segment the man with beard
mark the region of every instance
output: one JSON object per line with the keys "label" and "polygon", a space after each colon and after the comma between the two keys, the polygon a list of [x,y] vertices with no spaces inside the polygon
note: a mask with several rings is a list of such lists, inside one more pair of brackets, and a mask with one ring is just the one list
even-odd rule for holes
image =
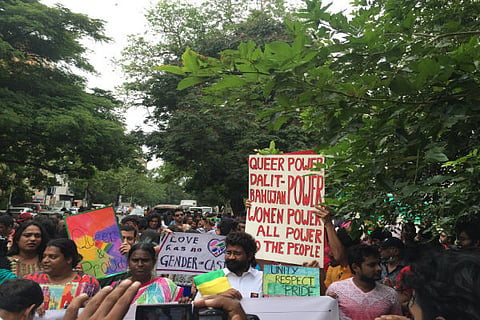
{"label": "man with beard", "polygon": [[184,217],[185,215],[182,209],[181,208],[177,208],[174,213],[173,217],[174,217],[173,225],[177,227],[182,230],[183,233],[191,227],[189,225],[184,223]]}
{"label": "man with beard", "polygon": [[255,255],[257,250],[255,239],[250,235],[244,232],[234,232],[227,235],[225,241],[226,247],[225,258],[226,268],[224,268],[224,272],[232,288],[238,290],[243,298],[255,298],[263,296],[262,287],[263,272],[251,267],[256,265]]}
{"label": "man with beard", "polygon": [[394,289],[375,282],[381,278],[380,256],[377,248],[363,244],[351,247],[348,251],[348,262],[354,276],[348,279],[332,283],[327,290],[326,294],[330,296],[338,299],[340,315],[340,320],[370,320],[383,315],[389,314],[400,315],[402,314],[400,302]]}
{"label": "man with beard", "polygon": [[379,250],[382,261],[381,264],[382,270],[380,283],[384,284],[393,288],[400,272],[406,265],[402,260],[404,255],[405,247],[404,243],[400,239],[393,237],[385,239],[381,244],[380,242]]}

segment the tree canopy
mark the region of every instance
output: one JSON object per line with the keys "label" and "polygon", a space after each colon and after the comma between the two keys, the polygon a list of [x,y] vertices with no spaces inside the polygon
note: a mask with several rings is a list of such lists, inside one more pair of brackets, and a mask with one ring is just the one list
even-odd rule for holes
{"label": "tree canopy", "polygon": [[132,138],[125,134],[125,128],[116,109],[121,105],[110,93],[97,89],[87,91],[84,79],[74,73],[77,68],[93,72],[92,67],[84,57],[85,47],[80,41],[84,36],[99,41],[108,41],[103,31],[103,21],[89,18],[82,14],[76,14],[61,6],[49,7],[34,0],[10,0],[0,2],[0,190],[9,190],[9,186],[17,186],[27,181],[30,186],[40,187],[55,184],[50,178],[56,173],[67,174],[71,177],[89,177],[96,169],[105,170],[137,158],[139,149]]}
{"label": "tree canopy", "polygon": [[[305,0],[305,7],[297,12],[295,19],[285,20],[290,39],[273,41],[262,46],[250,41],[242,43],[234,50],[225,50],[212,57],[205,57],[189,49],[184,52],[181,66],[163,66],[159,68],[184,77],[177,88],[202,87],[206,99],[234,109],[242,105],[249,98],[259,119],[270,118],[278,128],[292,119],[300,119],[306,132],[318,138],[315,148],[327,156],[326,180],[328,203],[337,207],[339,213],[359,223],[368,220],[384,224],[395,222],[400,212],[408,220],[420,219],[427,225],[451,226],[457,219],[477,215],[480,197],[479,186],[479,102],[480,34],[480,2],[459,0],[422,2],[402,0],[354,1],[354,10],[349,18],[342,13],[332,13],[318,0]],[[260,92],[259,96],[251,97],[250,92]]]}
{"label": "tree canopy", "polygon": [[176,88],[182,80],[181,76],[155,71],[154,66],[169,63],[177,65],[181,64],[181,53],[188,48],[194,49],[201,56],[215,56],[220,50],[233,49],[247,39],[262,47],[268,41],[286,39],[286,29],[281,20],[289,14],[281,1],[262,1],[263,9],[252,6],[253,1],[221,2],[209,1],[199,7],[185,2],[165,0],[159,2],[147,15],[150,33],[132,38],[131,45],[125,49],[122,63],[130,81],[125,86],[133,102],[150,108],[152,116],[147,120],[159,129],[146,135],[146,143],[155,155],[163,159],[178,176],[185,177],[185,189],[201,203],[212,205],[230,202],[235,213],[244,212],[243,199],[247,195],[248,177],[247,159],[254,149],[267,146],[272,139],[285,151],[304,149],[311,144],[310,137],[305,135],[297,119],[288,120],[289,126],[279,131],[272,130],[268,120],[256,121],[254,111],[256,103],[269,104],[268,98],[258,102],[259,91],[248,93],[241,102],[244,107],[233,109],[204,100],[205,96],[201,90],[193,88],[179,92]]}

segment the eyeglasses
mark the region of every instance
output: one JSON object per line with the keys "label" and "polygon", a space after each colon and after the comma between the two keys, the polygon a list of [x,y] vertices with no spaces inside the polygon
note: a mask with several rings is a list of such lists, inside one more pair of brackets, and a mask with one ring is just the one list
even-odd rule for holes
{"label": "eyeglasses", "polygon": [[184,215],[185,214],[176,214],[174,216],[176,217],[180,217]]}

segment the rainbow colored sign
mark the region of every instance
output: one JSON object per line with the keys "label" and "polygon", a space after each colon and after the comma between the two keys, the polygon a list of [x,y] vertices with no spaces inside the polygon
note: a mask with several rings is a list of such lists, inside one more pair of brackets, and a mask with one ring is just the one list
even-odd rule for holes
{"label": "rainbow colored sign", "polygon": [[84,272],[93,276],[98,279],[117,274],[127,270],[127,261],[125,256],[121,254],[119,249],[122,243],[122,239],[119,227],[114,212],[113,207],[104,207],[104,208],[64,217],[69,236],[76,244],[79,252],[83,257],[81,265]]}

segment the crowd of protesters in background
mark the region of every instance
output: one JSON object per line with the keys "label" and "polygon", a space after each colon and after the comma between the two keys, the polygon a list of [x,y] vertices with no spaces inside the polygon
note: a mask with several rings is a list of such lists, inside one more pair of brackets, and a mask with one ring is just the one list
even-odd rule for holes
{"label": "crowd of protesters in background", "polygon": [[[314,213],[322,220],[325,230],[325,266],[319,271],[323,278],[322,293],[338,299],[341,319],[407,319],[413,315],[419,319],[422,311],[435,315],[440,319],[461,319],[457,317],[444,317],[455,312],[470,316],[464,318],[477,319],[468,312],[478,311],[478,307],[467,302],[473,299],[480,302],[478,274],[480,266],[476,264],[480,256],[480,222],[473,219],[458,222],[454,231],[438,230],[407,221],[398,228],[379,227],[364,230],[362,238],[352,238],[351,224],[341,219],[334,220],[327,207],[317,206]],[[14,219],[8,214],[0,215],[0,283],[8,279],[23,278],[33,280],[39,284],[72,285],[82,286],[83,293],[93,297],[101,286],[115,286],[121,283],[114,278],[109,281],[100,281],[83,273],[78,267],[82,258],[78,253],[74,242],[69,240],[62,213],[34,216],[27,212]],[[172,290],[164,301],[178,300],[179,293],[193,298],[192,277],[187,275],[165,275],[159,278],[151,276],[159,248],[160,238],[163,233],[180,232],[226,235],[245,231],[245,216],[235,217],[213,213],[192,212],[179,208],[161,213],[151,210],[145,215],[126,215],[119,222],[124,242],[119,250],[127,256],[131,272],[126,276],[133,281],[140,281],[142,286],[156,284],[161,280]],[[459,308],[449,309],[437,302],[451,297],[450,290],[468,292],[471,297]],[[470,279],[458,261],[468,261],[476,271],[476,278]],[[435,272],[446,282],[443,293],[441,285],[427,282],[436,277]],[[37,308],[39,313],[49,308],[53,302],[45,302]],[[306,266],[318,266],[318,261],[305,261]],[[151,268],[136,267],[140,260]],[[451,275],[446,275],[448,267],[453,270]],[[72,302],[73,296],[62,302]],[[133,301],[142,300],[137,295]],[[37,306],[37,301],[27,306]],[[65,215],[70,215],[72,211],[65,211]],[[443,260],[447,265],[440,265]]]}

